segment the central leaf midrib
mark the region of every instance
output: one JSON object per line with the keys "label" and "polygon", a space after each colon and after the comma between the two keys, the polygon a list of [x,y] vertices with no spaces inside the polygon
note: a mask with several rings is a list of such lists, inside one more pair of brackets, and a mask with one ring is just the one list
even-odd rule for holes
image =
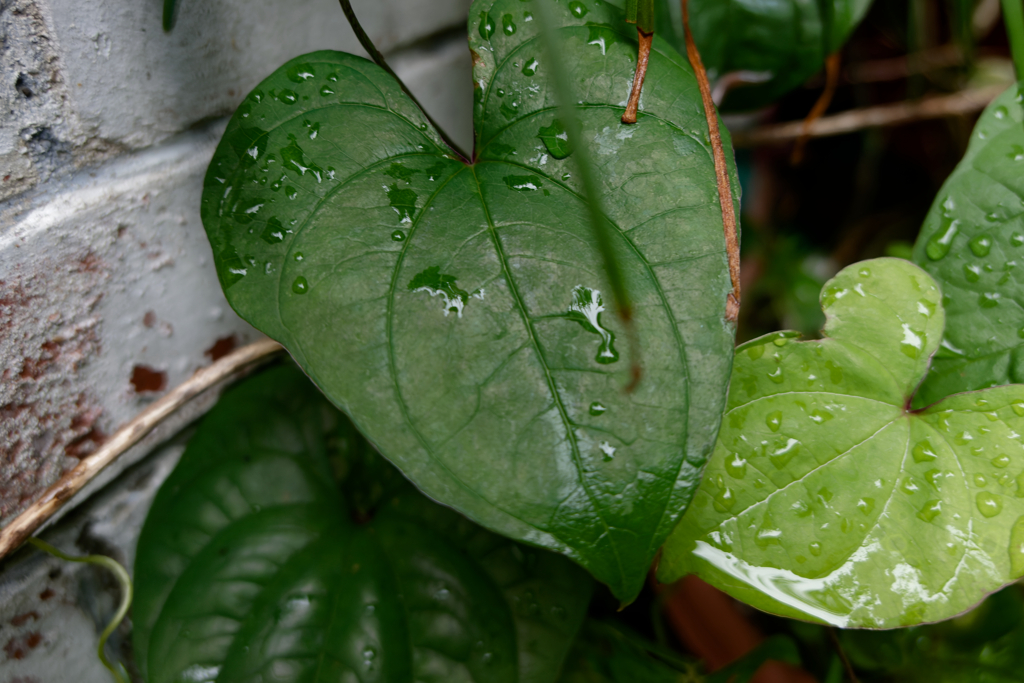
{"label": "central leaf midrib", "polygon": [[483,212],[486,218],[493,244],[518,312],[528,334],[539,363],[543,370],[548,389],[554,403],[557,408],[571,448],[581,486],[603,527],[609,543],[615,555],[620,574],[620,580],[624,580],[626,575],[617,546],[610,532],[610,527],[586,479],[581,455],[576,435],[561,396],[558,391],[531,320],[510,269],[495,225],[484,196],[482,185],[474,167],[467,166],[472,172]]}
{"label": "central leaf midrib", "polygon": [[[660,280],[654,272],[653,267],[639,249],[631,237],[612,217],[605,214],[605,218],[609,224],[621,237],[642,265],[654,288],[665,312],[679,353],[680,370],[683,377],[686,406],[684,414],[684,434],[688,445],[690,434],[691,385],[685,344],[679,329],[679,323],[672,308],[669,304]],[[480,160],[478,164],[490,163],[503,164],[534,172],[576,198],[583,203],[587,201],[585,197],[559,179],[553,177],[542,170],[516,162],[507,160]],[[661,525],[672,504],[671,493],[676,490],[681,471],[687,461],[685,451],[686,445],[682,445],[683,450],[664,508],[652,535],[652,543],[657,542],[658,535],[657,530]],[[649,544],[648,552],[652,551]]]}
{"label": "central leaf midrib", "polygon": [[[464,171],[474,169],[471,165],[462,164],[456,171],[446,178],[426,200],[411,224],[407,238],[398,254],[391,283],[387,294],[386,329],[389,369],[391,373],[397,403],[404,419],[425,453],[435,463],[462,489],[485,504],[530,528],[535,529],[562,543],[567,548],[572,547],[549,529],[542,528],[484,497],[482,493],[463,481],[445,462],[438,458],[433,449],[413,422],[398,382],[397,364],[394,353],[393,332],[393,304],[398,285],[399,272],[407,250],[412,243],[412,239],[421,219],[426,215],[428,207],[447,185]],[[353,417],[353,422],[360,426]]]}

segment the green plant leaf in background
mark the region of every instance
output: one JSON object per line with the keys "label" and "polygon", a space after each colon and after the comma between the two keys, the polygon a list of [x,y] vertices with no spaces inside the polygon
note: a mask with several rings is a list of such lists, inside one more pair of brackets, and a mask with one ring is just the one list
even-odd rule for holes
{"label": "green plant leaf in background", "polygon": [[424,497],[380,457],[293,366],[270,370],[231,390],[205,419],[170,478],[162,485],[140,536],[135,572],[134,646],[148,683],[272,680],[282,681],[493,682],[554,681],[587,607],[593,583],[580,568],[554,553],[526,547],[491,533]]}
{"label": "green plant leaf in background", "polygon": [[329,398],[424,492],[498,533],[564,553],[582,564],[626,602],[638,593],[654,555],[693,494],[722,416],[734,329],[723,321],[730,284],[710,143],[697,85],[688,63],[665,43],[655,41],[637,125],[620,124],[636,61],[635,28],[624,23],[620,10],[596,0],[559,2],[553,11],[575,89],[585,99],[577,109],[583,140],[592,147],[603,205],[634,308],[634,327],[645,375],[634,393],[623,391],[632,379],[626,331],[614,314],[570,148],[560,122],[531,2],[477,0],[470,13],[470,43],[474,53],[476,158],[472,165],[456,158],[392,79],[366,60],[330,51],[304,55],[282,66],[249,95],[230,123],[206,175],[202,214],[228,301],[245,319],[283,344]]}
{"label": "green plant leaf in background", "polygon": [[588,620],[584,625],[566,660],[560,683],[697,683],[705,680],[696,661],[683,660],[676,653],[666,652],[619,624],[592,620]]}
{"label": "green plant leaf in background", "polygon": [[[833,632],[862,682],[895,681],[902,683],[1019,683],[1024,665],[1024,603],[1021,584],[1014,584],[989,597],[977,609],[942,623],[882,631],[849,629]],[[799,622],[788,622],[789,627],[810,652],[827,652],[834,648],[832,635],[822,627]]]}
{"label": "green plant leaf in background", "polygon": [[980,602],[987,595],[1024,573],[1024,386],[1009,386],[953,396],[922,411],[909,410],[911,398],[941,340],[944,318],[939,289],[928,274],[906,260],[887,258],[853,264],[827,283],[821,295],[826,321],[823,340],[798,342],[785,332],[767,336],[738,347],[723,428],[701,487],[664,550],[658,577],[666,582],[691,572],[753,606],[781,615],[849,627],[888,628],[950,618]]}
{"label": "green plant leaf in background", "polygon": [[948,321],[943,341],[918,400],[924,405],[953,393],[1024,381],[1024,189],[1024,96],[1020,85],[1013,85],[984,111],[974,130],[966,154],[941,189],[925,221],[914,249],[914,260],[941,284]]}
{"label": "green plant leaf in background", "polygon": [[[826,58],[841,47],[868,11],[872,0],[690,0],[691,28],[703,61],[713,81],[730,72],[744,71],[766,80],[760,83],[745,85],[730,92],[722,108],[733,110],[752,109],[773,103],[782,95],[800,85],[823,67]],[[656,0],[657,30],[685,55],[685,47],[679,0]]]}

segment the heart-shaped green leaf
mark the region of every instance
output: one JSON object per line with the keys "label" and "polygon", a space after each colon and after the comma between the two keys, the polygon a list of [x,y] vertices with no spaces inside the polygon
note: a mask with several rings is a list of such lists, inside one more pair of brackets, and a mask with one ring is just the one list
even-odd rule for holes
{"label": "heart-shaped green leaf", "polygon": [[636,61],[635,29],[623,23],[620,11],[597,0],[557,3],[558,33],[581,104],[578,109],[583,141],[591,147],[614,244],[632,300],[643,380],[630,394],[630,339],[613,312],[576,171],[544,63],[545,56],[529,1],[477,0],[469,17],[476,78],[476,162],[457,160],[394,80],[366,60],[334,52],[311,53],[285,64],[251,93],[229,124],[206,177],[202,213],[228,300],[245,319],[286,346],[310,377],[421,490],[496,532],[568,554],[627,601],[637,594],[654,555],[693,493],[719,424],[731,360],[732,327],[723,321],[730,285],[714,171],[698,87],[687,62],[664,43],[655,42],[637,125],[620,124]]}
{"label": "heart-shaped green leaf", "polygon": [[1016,84],[994,101],[982,115],[973,132],[965,157],[944,184],[924,223],[914,251],[914,260],[941,283],[948,319],[944,339],[919,399],[923,405],[953,393],[1024,381],[1024,278],[1020,277],[1024,262],[1024,89]]}
{"label": "heart-shaped green leaf", "polygon": [[269,371],[229,391],[203,422],[169,479],[161,487],[140,537],[135,572],[134,638],[136,657],[151,683],[265,680],[323,682],[338,681],[509,683],[553,681],[585,613],[593,581],[579,568],[556,554],[526,547],[489,532],[424,497],[381,458],[295,368],[287,366]]}
{"label": "heart-shaped green leaf", "polygon": [[[690,0],[690,18],[694,39],[710,77],[714,79],[731,72],[747,72],[745,78],[751,83],[731,90],[723,105],[729,109],[750,109],[771,104],[785,93],[800,85],[821,68],[826,58],[841,47],[866,14],[872,0],[788,0],[784,1]],[[685,45],[679,0],[656,0],[656,31],[665,36],[685,55]]]}
{"label": "heart-shaped green leaf", "polygon": [[738,348],[722,430],[703,482],[691,506],[667,543],[658,576],[667,581],[692,572],[752,605],[778,614],[850,627],[886,628],[949,618],[980,602],[983,597],[1024,573],[1024,386],[1009,386],[953,396],[922,410],[910,410],[911,398],[939,344],[945,319],[937,284],[919,267],[900,259],[879,259],[849,266],[826,285],[821,296],[826,319],[824,340],[797,342],[783,332],[756,340]]}

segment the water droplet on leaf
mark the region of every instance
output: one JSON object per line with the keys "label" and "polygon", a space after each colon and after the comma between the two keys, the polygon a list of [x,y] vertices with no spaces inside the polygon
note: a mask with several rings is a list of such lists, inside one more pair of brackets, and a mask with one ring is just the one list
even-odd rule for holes
{"label": "water droplet on leaf", "polygon": [[495,30],[495,24],[489,13],[482,12],[479,17],[479,28],[478,26],[479,35],[485,40],[489,41]]}
{"label": "water droplet on leaf", "polygon": [[934,461],[938,457],[928,439],[920,440],[913,448],[912,453],[914,460],[918,463]]}
{"label": "water droplet on leaf", "polygon": [[932,522],[941,512],[941,500],[931,500],[926,502],[917,514],[919,518],[926,522]]}
{"label": "water droplet on leaf", "polygon": [[589,11],[584,5],[583,3],[578,0],[574,0],[569,3],[569,8],[574,17],[581,18],[586,15]]}
{"label": "water droplet on leaf", "polygon": [[969,241],[969,246],[974,255],[980,258],[986,256],[990,253],[992,242],[990,235],[981,234],[976,236]]}
{"label": "water droplet on leaf", "polygon": [[976,496],[976,505],[980,513],[987,518],[991,518],[997,516],[1002,510],[1002,498],[998,494],[994,494],[987,491],[981,491]]}

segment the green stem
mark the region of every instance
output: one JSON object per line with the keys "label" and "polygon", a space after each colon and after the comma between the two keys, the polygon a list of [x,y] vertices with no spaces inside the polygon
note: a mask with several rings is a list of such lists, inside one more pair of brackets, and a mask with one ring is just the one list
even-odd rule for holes
{"label": "green stem", "polygon": [[342,9],[359,42],[376,64],[397,81],[403,91],[421,111],[448,146],[468,163],[470,158],[445,132],[430,115],[405,84],[390,67],[383,56],[374,44],[359,22],[349,0],[339,0]]}
{"label": "green stem", "polygon": [[1008,34],[1017,80],[1024,80],[1024,0],[1001,0],[1004,23]]}
{"label": "green stem", "polygon": [[570,148],[574,150],[574,157],[582,183],[596,245],[603,260],[605,269],[619,316],[624,322],[629,323],[632,317],[632,305],[626,289],[624,275],[612,242],[612,229],[601,206],[601,196],[598,182],[588,147],[581,138],[581,132],[575,108],[571,103],[575,101],[574,91],[565,68],[565,63],[553,25],[553,17],[548,5],[551,0],[539,0],[535,4],[550,73],[552,77],[560,117],[564,122]]}
{"label": "green stem", "polygon": [[170,32],[174,26],[176,19],[176,10],[177,0],[164,0],[163,8],[162,23],[163,30],[166,32]]}
{"label": "green stem", "polygon": [[119,607],[113,618],[101,634],[98,645],[98,657],[107,669],[111,671],[117,683],[127,683],[128,679],[127,675],[112,664],[105,655],[105,645],[108,638],[121,622],[127,613],[133,597],[133,587],[127,571],[117,562],[111,558],[100,555],[93,555],[81,557],[67,555],[53,546],[36,538],[28,538],[28,542],[39,549],[62,560],[78,563],[94,564],[105,568],[112,572],[120,585],[122,595]]}

